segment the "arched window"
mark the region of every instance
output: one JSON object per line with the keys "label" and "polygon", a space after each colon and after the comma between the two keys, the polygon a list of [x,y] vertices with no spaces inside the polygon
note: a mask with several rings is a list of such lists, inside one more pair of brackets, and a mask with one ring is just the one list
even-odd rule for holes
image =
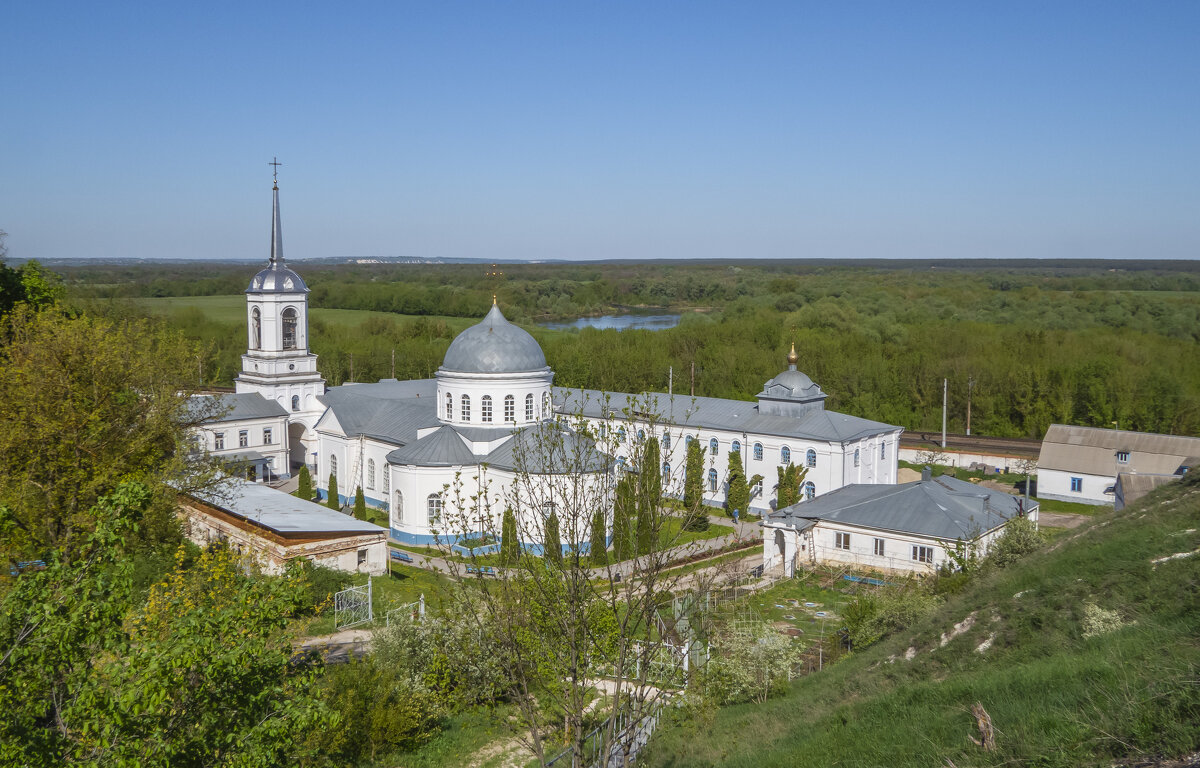
{"label": "arched window", "polygon": [[806,458],[806,466],[810,468],[816,467],[817,463],[817,455],[814,449],[807,449]]}
{"label": "arched window", "polygon": [[439,523],[443,507],[443,501],[440,493],[434,493],[427,496],[427,507],[428,521],[431,526]]}
{"label": "arched window", "polygon": [[261,314],[258,307],[252,308],[251,331],[251,343],[252,349],[261,349]]}
{"label": "arched window", "polygon": [[453,396],[448,392],[445,397],[445,418],[448,420],[453,420]]}
{"label": "arched window", "polygon": [[282,312],[282,345],[283,349],[297,349],[297,323],[298,315],[296,309],[289,307]]}
{"label": "arched window", "polygon": [[549,393],[543,393],[542,398],[542,417],[545,418],[549,417],[551,412],[551,402]]}
{"label": "arched window", "polygon": [[471,408],[470,397],[465,394],[461,396],[460,403],[460,412],[461,420],[468,423],[471,419]]}
{"label": "arched window", "polygon": [[389,466],[385,463],[382,474],[382,498],[384,499],[385,505],[390,493],[390,475]]}
{"label": "arched window", "polygon": [[515,399],[513,395],[507,395],[504,399],[504,422],[515,422]]}
{"label": "arched window", "polygon": [[525,417],[526,421],[534,421],[534,397],[532,393],[526,394],[525,403]]}
{"label": "arched window", "polygon": [[669,462],[664,462],[662,469],[663,483],[665,484],[670,481],[671,469]]}
{"label": "arched window", "polygon": [[546,501],[541,506],[541,511],[543,520],[547,520],[552,514],[556,514],[557,506],[555,502],[551,501]]}
{"label": "arched window", "polygon": [[644,442],[645,438],[645,432],[643,429],[639,429],[637,433],[637,437],[639,442]]}
{"label": "arched window", "polygon": [[803,484],[803,492],[805,500],[812,500],[816,495],[814,483],[810,481]]}
{"label": "arched window", "polygon": [[486,423],[490,423],[492,420],[492,399],[490,395],[484,395],[481,401],[481,420]]}
{"label": "arched window", "polygon": [[336,456],[330,456],[330,473],[336,482],[338,476],[338,462]]}
{"label": "arched window", "polygon": [[404,523],[404,504],[402,492],[398,491],[395,494],[394,504],[392,512],[392,521],[393,527],[398,527]]}
{"label": "arched window", "polygon": [[608,433],[607,425],[603,423],[599,424],[597,429],[598,437],[602,440],[606,438]]}
{"label": "arched window", "polygon": [[709,492],[714,494],[717,492],[718,474],[715,469],[710,469],[708,475]]}
{"label": "arched window", "polygon": [[886,460],[886,443],[880,443],[880,460]]}
{"label": "arched window", "polygon": [[366,474],[367,474],[366,481],[366,485],[367,489],[374,490],[375,486],[376,465],[374,459],[368,459]]}
{"label": "arched window", "polygon": [[626,465],[626,457],[622,457],[624,456],[618,458],[618,466],[623,469],[624,469]]}
{"label": "arched window", "polygon": [[785,465],[791,462],[791,454],[789,446],[782,446],[780,453],[780,463]]}
{"label": "arched window", "polygon": [[733,440],[731,446],[731,451],[739,453],[741,452],[741,445],[739,440]]}
{"label": "arched window", "polygon": [[687,435],[685,439],[685,447],[689,447],[689,449],[691,444],[694,440],[694,437],[691,435]]}
{"label": "arched window", "polygon": [[711,455],[715,457],[719,449],[719,442],[716,438],[712,438],[709,443],[709,450]]}
{"label": "arched window", "polygon": [[665,432],[664,433],[661,438],[661,443],[663,451],[670,451],[671,442],[669,433]]}
{"label": "arched window", "polygon": [[753,459],[762,461],[763,457],[763,447],[761,443],[755,443],[753,447]]}
{"label": "arched window", "polygon": [[617,438],[617,442],[620,444],[624,444],[626,440],[626,431],[623,425],[618,429]]}
{"label": "arched window", "polygon": [[860,449],[856,448],[854,452],[853,461],[855,467],[860,466]]}
{"label": "arched window", "polygon": [[298,412],[300,409],[300,397],[297,395],[293,395],[291,399],[291,408],[293,412]]}

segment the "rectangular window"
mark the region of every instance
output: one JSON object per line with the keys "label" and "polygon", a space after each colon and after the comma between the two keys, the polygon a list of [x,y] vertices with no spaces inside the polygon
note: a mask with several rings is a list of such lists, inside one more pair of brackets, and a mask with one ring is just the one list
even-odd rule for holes
{"label": "rectangular window", "polygon": [[925,563],[933,563],[933,548],[929,547],[913,545],[912,550],[912,560]]}
{"label": "rectangular window", "polygon": [[1070,488],[1072,492],[1082,492],[1083,486],[1082,478],[1078,477],[1072,477],[1070,480]]}
{"label": "rectangular window", "polygon": [[880,538],[874,538],[874,554],[881,557],[885,556],[885,540]]}
{"label": "rectangular window", "polygon": [[367,557],[368,553],[366,549],[359,549],[357,552],[357,565],[360,567],[367,563]]}
{"label": "rectangular window", "polygon": [[239,432],[238,441],[239,447],[248,447],[248,430],[240,430]]}
{"label": "rectangular window", "polygon": [[263,428],[263,445],[273,445],[273,432],[272,428]]}
{"label": "rectangular window", "polygon": [[1118,451],[1116,455],[1117,461],[1119,463],[1125,464],[1129,462],[1130,456],[1130,452],[1123,450],[1122,451]]}
{"label": "rectangular window", "polygon": [[849,550],[850,546],[850,534],[841,532],[837,532],[835,535],[835,548],[845,550]]}
{"label": "rectangular window", "polygon": [[219,432],[214,434],[214,450],[223,450],[225,447],[225,436],[223,432]]}

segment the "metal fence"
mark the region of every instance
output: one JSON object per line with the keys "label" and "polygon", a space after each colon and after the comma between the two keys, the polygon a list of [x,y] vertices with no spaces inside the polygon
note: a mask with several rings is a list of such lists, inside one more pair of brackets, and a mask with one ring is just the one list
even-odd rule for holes
{"label": "metal fence", "polygon": [[334,594],[334,625],[335,631],[355,626],[373,621],[373,593],[371,577],[369,576],[366,586],[351,587]]}
{"label": "metal fence", "polygon": [[[546,766],[557,768],[624,768],[633,764],[638,754],[647,744],[660,719],[663,699],[654,699],[645,705],[609,718],[584,738],[581,753],[577,755],[573,747],[569,747],[547,761]],[[606,746],[606,736],[610,732],[614,735]]]}
{"label": "metal fence", "polygon": [[385,626],[390,627],[395,623],[406,622],[420,622],[424,620],[426,612],[424,593],[422,593],[417,601],[399,606],[388,611],[385,615]]}

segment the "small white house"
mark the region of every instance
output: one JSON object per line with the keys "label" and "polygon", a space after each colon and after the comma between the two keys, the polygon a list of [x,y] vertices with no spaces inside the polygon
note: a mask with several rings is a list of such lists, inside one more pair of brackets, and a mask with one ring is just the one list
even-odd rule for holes
{"label": "small white house", "polygon": [[932,572],[947,561],[959,541],[983,556],[1011,519],[1023,515],[1036,522],[1039,514],[1036,502],[1025,509],[1020,498],[946,476],[931,478],[927,474],[921,481],[889,486],[854,484],[780,510],[764,519],[764,565],[768,570],[782,565],[788,577],[799,567],[842,563],[857,570],[917,574]]}
{"label": "small white house", "polygon": [[1200,438],[1144,433],[1111,429],[1060,425],[1051,425],[1044,438],[1038,464],[1038,497],[1099,505],[1115,503],[1117,477],[1120,473],[1180,476],[1200,460]]}
{"label": "small white house", "polygon": [[237,394],[197,395],[190,398],[189,405],[194,413],[202,415],[205,421],[195,432],[198,448],[227,463],[231,472],[250,480],[265,481],[288,477],[290,473],[288,458],[288,412],[278,403],[255,392]]}
{"label": "small white house", "polygon": [[387,530],[381,527],[263,485],[232,479],[216,490],[196,495],[181,494],[180,511],[186,536],[201,547],[216,542],[225,543],[235,551],[254,557],[266,573],[277,574],[283,571],[288,561],[302,557],[322,566],[353,573],[385,574],[388,569]]}

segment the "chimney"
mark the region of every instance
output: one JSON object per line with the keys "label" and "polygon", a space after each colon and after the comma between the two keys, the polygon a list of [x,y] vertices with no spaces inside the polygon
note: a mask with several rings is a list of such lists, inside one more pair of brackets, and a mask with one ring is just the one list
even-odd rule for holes
{"label": "chimney", "polygon": [[928,481],[932,479],[932,471],[931,467],[927,465],[923,468],[921,480],[924,481]]}

